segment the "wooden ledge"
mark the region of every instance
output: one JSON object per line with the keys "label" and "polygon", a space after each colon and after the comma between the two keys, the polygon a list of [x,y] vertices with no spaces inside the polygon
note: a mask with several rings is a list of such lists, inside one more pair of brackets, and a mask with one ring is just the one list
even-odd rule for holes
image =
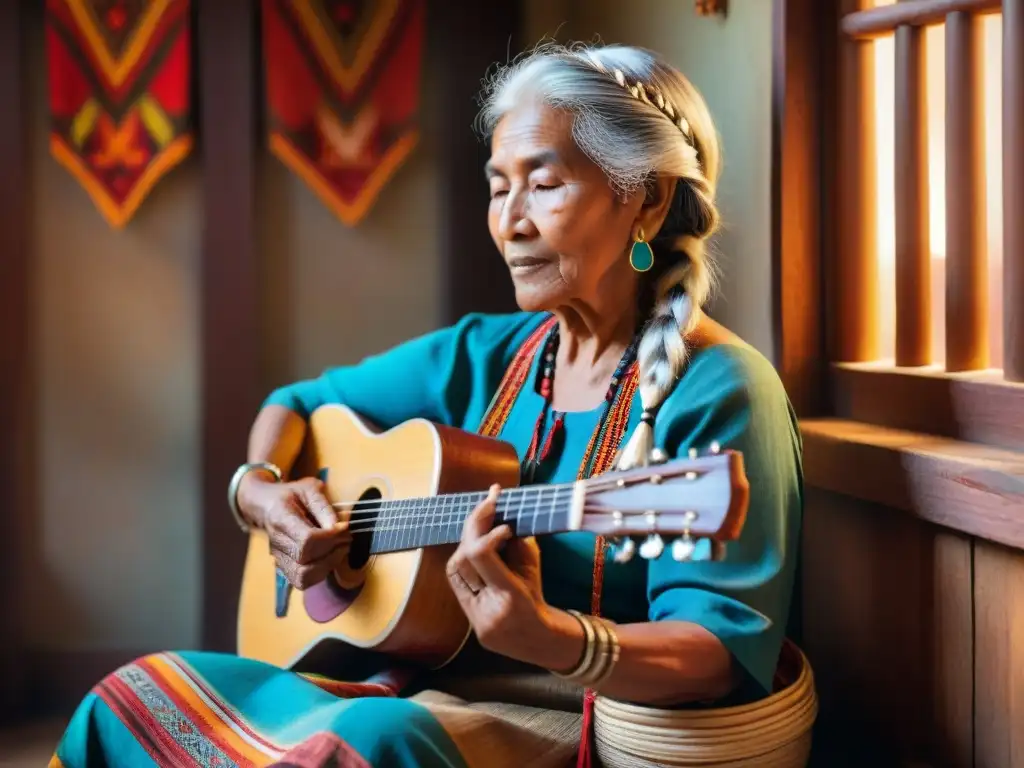
{"label": "wooden ledge", "polygon": [[950,373],[928,368],[899,368],[882,364],[836,364],[830,372],[835,415],[846,419],[915,432],[924,432],[966,442],[979,443],[1024,453],[1024,384],[1006,382],[997,370],[966,373]]}
{"label": "wooden ledge", "polygon": [[808,485],[907,511],[924,520],[1008,546],[1024,549],[1024,452],[1017,452],[939,437],[839,419],[810,419],[801,422],[804,444],[804,471]]}

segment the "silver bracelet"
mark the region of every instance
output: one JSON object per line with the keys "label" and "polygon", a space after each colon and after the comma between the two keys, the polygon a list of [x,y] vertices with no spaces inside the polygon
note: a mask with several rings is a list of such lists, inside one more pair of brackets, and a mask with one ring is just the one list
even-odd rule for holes
{"label": "silver bracelet", "polygon": [[249,533],[251,529],[241,513],[237,497],[240,483],[248,473],[258,470],[269,471],[275,478],[276,482],[281,482],[284,474],[278,466],[270,462],[253,462],[242,464],[235,472],[228,486],[228,505],[237,524],[244,533]]}

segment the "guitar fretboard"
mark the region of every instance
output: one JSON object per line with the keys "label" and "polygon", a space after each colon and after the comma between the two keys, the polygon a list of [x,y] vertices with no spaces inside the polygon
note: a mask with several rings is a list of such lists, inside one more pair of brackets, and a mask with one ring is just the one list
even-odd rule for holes
{"label": "guitar fretboard", "polygon": [[[429,497],[382,501],[376,504],[361,505],[352,511],[351,528],[354,534],[370,532],[370,554],[377,554],[414,549],[427,546],[457,543],[461,538],[465,520],[475,507],[487,497],[486,491]],[[522,537],[568,531],[571,505],[574,487],[570,485],[539,485],[503,490],[497,499],[494,526],[508,524],[515,535]]]}

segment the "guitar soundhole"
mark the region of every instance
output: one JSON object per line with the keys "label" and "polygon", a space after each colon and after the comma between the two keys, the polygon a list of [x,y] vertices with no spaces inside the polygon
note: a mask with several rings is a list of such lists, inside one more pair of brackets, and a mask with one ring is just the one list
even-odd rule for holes
{"label": "guitar soundhole", "polygon": [[353,535],[353,539],[348,558],[349,567],[353,570],[358,570],[366,566],[370,557],[374,522],[379,512],[379,505],[372,502],[381,501],[382,495],[378,488],[369,488],[359,499],[359,503],[351,510],[350,525]]}

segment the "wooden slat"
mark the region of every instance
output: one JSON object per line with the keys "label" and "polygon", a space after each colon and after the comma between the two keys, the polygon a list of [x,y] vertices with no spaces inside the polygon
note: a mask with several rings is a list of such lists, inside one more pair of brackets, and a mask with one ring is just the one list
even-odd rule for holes
{"label": "wooden slat", "polygon": [[821,219],[821,185],[818,141],[822,98],[826,91],[826,67],[822,66],[824,40],[817,22],[828,5],[815,0],[774,0],[773,8],[772,211],[773,334],[775,345],[775,363],[798,416],[816,416],[822,409],[824,340],[821,306],[822,271],[819,226]]}
{"label": "wooden slat", "polygon": [[978,541],[975,550],[975,619],[976,633],[975,666],[976,708],[974,721],[975,731],[975,768],[1024,768],[1024,654],[1020,653],[1024,645],[1024,552]]}
{"label": "wooden slat", "polygon": [[[946,367],[948,371],[968,371],[986,368],[989,363],[989,336],[985,161],[984,112],[983,30],[980,18],[961,12],[947,16],[946,31]],[[1014,215],[1008,208],[1008,218]]]}
{"label": "wooden slat", "polygon": [[895,145],[894,150],[895,186],[896,329],[895,364],[902,366],[918,366],[931,364],[931,311],[930,292],[931,282],[929,228],[929,194],[926,53],[925,32],[919,27],[901,26],[896,30],[895,49]]}
{"label": "wooden slat", "polygon": [[903,510],[918,518],[959,532],[1016,547],[1024,547],[1024,454],[994,449],[942,438],[835,419],[802,420],[805,477],[810,485]]}
{"label": "wooden slat", "polygon": [[842,20],[841,27],[844,34],[852,38],[867,39],[888,35],[901,26],[913,26],[918,27],[942,23],[948,14],[959,12],[982,14],[998,12],[1002,4],[1001,0],[905,0],[896,4],[891,4],[870,8],[845,16]]}
{"label": "wooden slat", "polygon": [[1020,215],[1024,208],[1024,0],[1005,0],[1003,14],[1002,118],[1003,200],[1004,371],[1007,378],[1014,381],[1024,381],[1024,215]]}
{"label": "wooden slat", "polygon": [[258,265],[254,241],[256,124],[255,78],[257,63],[254,45],[256,7],[250,0],[221,0],[197,3],[198,77],[201,120],[204,210],[201,276],[202,382],[201,463],[203,515],[202,638],[205,649],[234,650],[239,581],[246,543],[226,507],[226,486],[234,469],[245,459],[248,432],[258,407],[260,378]]}
{"label": "wooden slat", "polygon": [[966,375],[954,375],[919,369],[895,369],[878,365],[837,365],[831,371],[832,399],[837,417],[916,432],[927,433],[1011,450],[1024,451],[1024,384],[1004,382],[997,371]]}
{"label": "wooden slat", "polygon": [[932,537],[931,578],[928,593],[932,599],[925,623],[929,641],[931,682],[932,726],[929,730],[929,753],[934,765],[972,766],[974,744],[973,711],[974,658],[973,595],[973,539],[952,532],[929,528]]}
{"label": "wooden slat", "polygon": [[0,630],[0,724],[20,714],[25,673],[22,661],[22,597],[24,581],[33,570],[21,562],[21,527],[33,518],[31,501],[33,474],[31,470],[34,429],[34,370],[30,342],[32,311],[31,249],[29,239],[29,153],[27,124],[29,74],[25,65],[27,33],[23,29],[27,9],[24,0],[8,0],[0,4],[0,108],[4,113],[0,125],[0,165],[4,176],[0,189],[0,541],[8,542],[0,562],[0,612],[4,629]]}
{"label": "wooden slat", "polygon": [[[834,359],[843,362],[867,362],[878,358],[878,309],[877,218],[876,204],[877,188],[874,83],[875,64],[873,46],[868,42],[846,40],[841,43],[840,74],[840,113],[838,157],[838,262],[834,271],[834,287],[830,303],[837,308],[835,351]],[[848,0],[847,6],[864,7],[870,0]]]}

